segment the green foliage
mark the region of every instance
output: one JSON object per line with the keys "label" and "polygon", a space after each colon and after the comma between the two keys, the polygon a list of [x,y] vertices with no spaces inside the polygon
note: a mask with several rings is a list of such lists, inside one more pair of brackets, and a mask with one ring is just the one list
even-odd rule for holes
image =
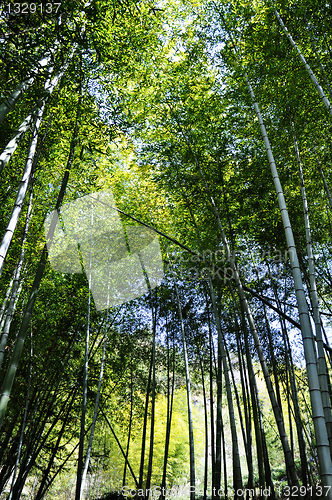
{"label": "green foliage", "polygon": [[[328,187],[331,183],[331,122],[306,71],[282,31],[269,2],[236,0],[229,2],[192,1],[174,2],[92,0],[88,2],[63,0],[57,14],[9,15],[6,1],[0,16],[0,64],[1,100],[28,76],[39,60],[51,51],[54,75],[68,62],[62,81],[47,101],[38,143],[40,154],[33,175],[33,208],[25,247],[24,270],[19,280],[22,285],[6,346],[2,376],[8,368],[45,240],[43,222],[53,209],[66,171],[79,99],[81,104],[77,144],[64,200],[64,204],[92,192],[111,188],[118,208],[173,238],[160,238],[165,270],[164,282],[156,291],[156,397],[152,485],[162,484],[167,420],[174,376],[174,396],[166,475],[166,487],[185,486],[189,481],[189,437],[182,341],[173,281],[179,289],[188,351],[192,389],[198,403],[194,408],[194,434],[197,478],[203,483],[205,434],[201,363],[205,380],[209,438],[208,479],[211,485],[211,400],[216,400],[216,374],[217,340],[214,314],[205,277],[210,276],[216,293],[226,349],[234,356],[235,371],[239,370],[239,346],[244,352],[245,321],[238,336],[234,323],[240,316],[239,303],[230,289],[234,276],[222,251],[220,231],[211,204],[212,199],[234,253],[242,281],[273,305],[280,299],[283,314],[299,321],[283,228],[266,154],[244,77],[244,69],[253,86],[262,112],[285,194],[304,281],[309,282],[302,202],[292,128],[296,136],[304,171],[317,273],[317,283],[327,335],[330,329],[332,279],[330,262],[331,212],[318,166],[322,167]],[[6,498],[19,447],[20,451],[15,494],[39,498],[71,498],[75,489],[84,359],[84,341],[87,324],[88,283],[85,274],[57,274],[47,262],[3,425],[0,452],[0,492]],[[86,451],[100,373],[102,339],[107,331],[107,347],[100,404],[88,475],[87,499],[121,489],[125,460],[110,428],[110,424],[125,453],[130,432],[128,459],[135,476],[139,477],[144,416],[152,343],[150,300],[148,295],[108,311],[90,310],[90,349],[85,447]],[[287,3],[281,0],[274,4],[328,96],[332,40],[330,4],[318,1]],[[299,456],[288,367],[292,362],[281,326],[281,316],[255,295],[250,302],[275,388],[279,384],[287,434],[292,433],[287,417],[290,401],[295,460]],[[28,130],[2,175],[0,190],[2,235],[10,218],[32,134]],[[277,486],[287,476],[280,439],[265,389],[259,383],[259,396],[272,476]],[[41,70],[1,125],[0,147],[4,148],[40,97],[45,82],[46,70]],[[307,379],[300,360],[294,367],[300,412],[314,481],[318,481],[316,448]],[[22,247],[27,201],[22,199],[23,207],[1,278],[0,295],[4,299]],[[232,481],[231,438],[225,393],[223,391],[226,479]],[[252,402],[239,383],[238,394],[246,435],[253,426]],[[248,466],[242,441],[239,437],[243,478],[248,479]],[[173,240],[197,253],[213,256],[201,262]],[[150,387],[146,444],[150,440],[151,391]],[[147,476],[150,447],[146,445],[143,482]],[[248,343],[249,354],[256,363],[256,349],[250,336]],[[286,321],[286,334],[299,345],[299,339]],[[125,480],[130,488],[137,487],[127,467]],[[254,477],[258,480],[258,456],[254,450]],[[123,225],[138,224],[122,214]],[[44,491],[37,492],[44,477],[48,479]],[[242,435],[237,408],[237,434]],[[245,404],[250,416],[245,422]]]}

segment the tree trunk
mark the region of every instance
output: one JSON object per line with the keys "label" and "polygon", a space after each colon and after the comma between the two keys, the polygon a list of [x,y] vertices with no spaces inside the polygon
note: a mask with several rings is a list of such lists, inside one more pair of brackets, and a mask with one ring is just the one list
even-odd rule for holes
{"label": "tree trunk", "polygon": [[[49,78],[45,84],[44,90],[42,96],[35,105],[19,127],[13,137],[6,146],[0,156],[0,174],[10,160],[16,149],[19,144],[35,118],[39,114],[39,110],[43,108],[51,94],[66,70],[70,61],[69,57],[67,61],[60,71],[53,79]],[[49,69],[49,74],[51,74],[52,68]]]}
{"label": "tree trunk", "polygon": [[317,361],[318,365],[318,373],[325,419],[330,449],[330,453],[332,453],[332,416],[328,383],[328,376],[322,335],[320,314],[315,275],[315,266],[312,245],[312,241],[307,200],[301,159],[295,134],[294,124],[291,123],[293,135],[294,146],[299,170],[299,174],[301,186],[301,191],[303,206],[304,220],[306,239],[308,262],[309,268],[310,290],[310,294],[312,305],[316,334],[316,339],[318,351],[318,357]]}
{"label": "tree trunk", "polygon": [[175,347],[174,334],[173,337],[173,349],[172,372],[172,376],[171,397],[169,397],[170,390],[169,385],[169,371],[170,367],[169,352],[169,334],[167,322],[167,316],[166,319],[167,341],[167,356],[168,388],[167,395],[168,393],[167,402],[167,420],[166,427],[165,446],[164,459],[163,470],[163,474],[161,486],[161,493],[160,498],[166,498],[166,494],[164,491],[166,487],[167,465],[169,448],[171,429],[172,416],[173,408],[174,390],[175,382]]}
{"label": "tree trunk", "polygon": [[50,62],[50,55],[49,55],[39,60],[35,68],[32,69],[29,77],[20,83],[4,100],[0,105],[0,123],[3,121],[7,113],[11,111],[14,107],[16,103],[21,96],[34,82],[38,74],[42,68],[47,66]]}
{"label": "tree trunk", "polygon": [[259,357],[268,391],[275,417],[285,457],[285,461],[291,476],[292,485],[298,487],[299,485],[294,462],[289,445],[283,419],[275,394],[263,353],[253,317],[247,300],[244,293],[242,284],[237,267],[230,250],[227,238],[222,225],[220,215],[200,164],[185,134],[182,129],[180,124],[178,124],[181,133],[189,150],[193,156],[196,166],[204,185],[205,190],[209,199],[216,222],[218,228],[221,234],[221,241],[223,245],[225,255],[229,263],[232,277],[235,281],[241,303],[248,318],[251,332],[254,338],[255,346]]}
{"label": "tree trunk", "polygon": [[297,45],[294,41],[287,28],[283,22],[277,10],[274,9],[274,12],[279,22],[279,23],[290,42],[292,46],[298,54],[300,60],[303,64],[309,75],[311,80],[318,92],[321,99],[324,103],[331,117],[332,117],[332,107],[324,92],[317,79],[301,52]]}
{"label": "tree trunk", "polygon": [[310,37],[311,45],[316,57],[320,70],[326,86],[328,90],[331,100],[332,98],[332,90],[330,85],[327,79],[321,60],[317,51],[313,36],[308,21],[306,20],[307,29]]}
{"label": "tree trunk", "polygon": [[192,412],[191,393],[190,380],[188,360],[186,343],[184,327],[182,314],[182,310],[176,282],[174,282],[175,289],[181,328],[183,347],[183,351],[185,367],[186,377],[187,400],[188,416],[189,437],[190,459],[190,500],[195,500],[195,465],[194,442]]}
{"label": "tree trunk", "polygon": [[327,196],[329,203],[330,208],[332,211],[332,197],[326,181],[323,171],[321,167],[321,164],[319,160],[318,155],[316,158],[319,172],[322,178],[325,192]]}
{"label": "tree trunk", "polygon": [[20,278],[23,265],[25,250],[25,244],[27,236],[30,219],[31,212],[32,208],[32,200],[33,194],[32,187],[31,185],[31,190],[27,212],[25,225],[24,230],[24,234],[22,242],[21,251],[18,262],[16,267],[10,299],[8,307],[6,313],[6,317],[4,327],[1,338],[0,345],[0,372],[2,365],[3,359],[12,320],[20,293]]}
{"label": "tree trunk", "polygon": [[[13,352],[11,358],[8,369],[3,382],[0,394],[0,428],[1,428],[6,410],[19,361],[25,340],[28,328],[33,311],[39,288],[43,275],[46,263],[47,244],[45,244],[42,253],[28,301]],[[66,191],[70,170],[74,157],[75,149],[78,138],[78,133],[79,121],[81,110],[81,96],[78,102],[78,109],[76,118],[76,122],[71,143],[69,157],[56,204],[56,211],[59,211],[61,205]],[[47,240],[52,240],[57,220],[54,216],[47,236]]]}
{"label": "tree trunk", "polygon": [[202,381],[203,398],[204,404],[204,418],[205,440],[205,447],[204,468],[204,472],[203,495],[203,500],[207,500],[207,490],[208,468],[208,447],[209,449],[208,442],[208,421],[207,402],[204,377],[204,372],[201,354],[200,351],[198,352],[199,358],[200,366]]}
{"label": "tree trunk", "polygon": [[[301,417],[295,379],[291,350],[288,336],[284,319],[281,316],[279,319],[282,333],[285,351],[286,369],[289,374],[291,393],[294,409],[295,420],[301,463],[301,477],[303,485],[307,486],[307,461],[305,443],[303,436]],[[277,305],[281,307],[276,289],[272,280],[272,284]]]}
{"label": "tree trunk", "polygon": [[241,379],[242,395],[246,429],[246,439],[247,445],[246,452],[248,468],[248,488],[253,490],[254,486],[254,472],[253,468],[252,447],[252,427],[248,384],[244,359],[243,360],[242,347],[240,341],[239,331],[236,316],[235,319],[235,330],[236,336],[239,366],[240,377]]}
{"label": "tree trunk", "polygon": [[237,491],[239,491],[239,498],[241,497],[242,489],[243,489],[241,468],[237,434],[234,409],[229,375],[229,369],[227,363],[227,359],[224,345],[220,318],[218,310],[211,278],[210,278],[208,282],[210,295],[213,307],[216,323],[218,335],[218,350],[220,347],[220,352],[224,374],[226,389],[229,414],[231,430],[232,442],[233,473],[233,485],[235,492],[235,498],[238,498]]}
{"label": "tree trunk", "polygon": [[[310,395],[312,407],[319,460],[323,485],[327,487],[332,486],[332,466],[322,400],[319,383],[315,349],[313,343],[313,336],[311,326],[302,280],[296,249],[295,243],[282,188],[269,141],[256,99],[253,90],[246,75],[247,84],[254,106],[259,123],[267,154],[276,190],[287,242],[288,250],[293,276],[299,312],[307,370]],[[295,480],[298,486],[298,482],[295,470],[292,465],[292,469],[291,481]],[[332,499],[332,489],[327,492],[327,498]]]}
{"label": "tree trunk", "polygon": [[104,367],[105,356],[107,339],[107,328],[105,328],[102,357],[99,378],[97,392],[95,401],[95,405],[92,423],[85,461],[82,477],[81,486],[81,497],[84,490],[85,483],[89,464],[92,447],[92,445],[97,418],[99,406],[100,395],[102,383]]}
{"label": "tree trunk", "polygon": [[8,300],[10,300],[11,293],[14,280],[15,279],[16,269],[15,269],[10,282],[6,290],[6,294],[2,302],[0,310],[0,331],[2,332],[5,322],[7,311],[6,313],[7,304]]}
{"label": "tree trunk", "polygon": [[[85,426],[86,412],[87,404],[88,382],[89,349],[90,329],[91,292],[91,277],[92,255],[93,222],[94,213],[93,206],[94,200],[91,198],[91,227],[90,240],[89,263],[89,268],[87,272],[88,282],[88,294],[87,317],[87,322],[85,342],[85,353],[83,374],[82,393],[81,427],[80,432],[78,461],[75,500],[80,500],[83,492],[82,488],[83,478],[83,462],[84,448]],[[89,460],[87,464],[88,467]]]}
{"label": "tree trunk", "polygon": [[142,437],[141,454],[140,467],[138,485],[138,489],[142,489],[143,484],[144,468],[145,457],[146,437],[147,426],[148,412],[149,398],[151,382],[152,371],[153,363],[153,352],[151,352],[151,358],[149,372],[146,394],[145,406],[143,426]]}
{"label": "tree trunk", "polygon": [[131,466],[122,447],[120,442],[117,437],[114,430],[105,413],[102,408],[100,406],[100,410],[103,416],[113,435],[125,460],[127,463],[128,467],[135,482],[137,489],[141,489],[141,487],[138,482]]}
{"label": "tree trunk", "polygon": [[[207,312],[208,316],[209,338],[209,380],[210,402],[210,418],[211,440],[211,467],[212,487],[212,491],[214,491],[215,485],[215,471],[216,467],[215,452],[215,448],[214,411],[214,402],[213,379],[213,356],[214,348],[212,336],[212,332],[210,320],[209,307],[208,302],[206,296]],[[227,476],[226,479],[227,482]]]}
{"label": "tree trunk", "polygon": [[130,369],[131,370],[131,374],[130,405],[130,414],[128,430],[128,436],[126,452],[126,456],[127,460],[125,460],[124,470],[122,484],[123,487],[126,486],[126,481],[127,463],[129,452],[131,433],[132,427],[133,407],[133,380],[132,367],[132,363]]}
{"label": "tree trunk", "polygon": [[33,349],[32,340],[33,342],[32,334],[31,330],[31,335],[30,358],[30,369],[28,386],[27,393],[26,403],[25,408],[23,420],[20,436],[19,445],[15,465],[13,476],[11,484],[10,493],[7,500],[11,500],[13,495],[13,490],[15,482],[16,475],[19,464],[23,442],[26,425],[29,405],[32,376]]}
{"label": "tree trunk", "polygon": [[146,485],[147,494],[147,498],[149,498],[150,489],[152,472],[153,455],[154,439],[155,408],[155,381],[156,377],[155,358],[156,332],[156,307],[153,308],[152,303],[152,291],[149,283],[149,289],[151,300],[152,321],[153,335],[152,358],[152,387],[151,410],[150,440],[149,456],[147,476]]}

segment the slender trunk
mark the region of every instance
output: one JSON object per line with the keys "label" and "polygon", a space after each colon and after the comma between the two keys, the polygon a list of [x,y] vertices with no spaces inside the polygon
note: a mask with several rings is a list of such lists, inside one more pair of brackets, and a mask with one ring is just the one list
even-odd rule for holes
{"label": "slender trunk", "polygon": [[312,304],[315,325],[317,346],[318,350],[318,373],[325,419],[331,454],[332,452],[332,416],[328,384],[328,375],[322,336],[321,323],[315,275],[315,266],[312,245],[312,241],[307,200],[306,195],[302,165],[293,123],[291,123],[292,127],[294,146],[299,170],[299,174],[301,186],[301,191],[303,206],[304,219],[307,251],[309,269],[310,289],[310,296]]}
{"label": "slender trunk", "polygon": [[6,290],[6,294],[2,302],[0,310],[0,331],[2,331],[5,321],[7,312],[6,311],[7,303],[10,298],[13,284],[16,272],[16,269],[15,269],[10,282]]}
{"label": "slender trunk", "polygon": [[5,259],[16,228],[19,217],[23,206],[30,181],[31,172],[32,172],[33,161],[37,145],[39,129],[40,127],[44,110],[44,104],[42,104],[38,111],[34,122],[32,138],[28,155],[25,167],[18,191],[11,216],[0,245],[0,276],[1,276],[3,269]]}
{"label": "slender trunk", "polygon": [[322,178],[323,183],[325,192],[327,196],[329,203],[330,208],[332,211],[332,197],[326,181],[318,156],[316,158],[319,172]]}
{"label": "slender trunk", "polygon": [[[259,357],[268,391],[275,417],[285,457],[285,461],[291,476],[292,485],[298,487],[299,485],[294,462],[289,445],[282,415],[278,404],[276,398],[273,386],[271,382],[270,375],[266,364],[265,359],[253,317],[247,300],[244,293],[242,284],[237,267],[230,250],[227,238],[222,225],[219,212],[200,164],[180,124],[178,123],[179,128],[182,134],[188,148],[192,154],[198,171],[201,177],[214,214],[217,226],[221,234],[221,239],[226,257],[230,266],[232,277],[235,281],[241,303],[248,318],[251,332],[254,338],[256,349]],[[251,92],[252,90],[250,85]]]}
{"label": "slender trunk", "polygon": [[128,436],[126,452],[126,458],[125,462],[124,469],[122,484],[123,487],[126,486],[126,481],[127,463],[127,459],[128,461],[130,443],[132,426],[133,408],[133,382],[132,363],[130,369],[131,370],[131,374],[130,405],[130,414],[128,430]]}
{"label": "slender trunk", "polygon": [[309,34],[312,47],[313,50],[315,54],[321,73],[330,96],[331,99],[332,97],[332,90],[330,85],[327,79],[321,60],[317,51],[312,32],[309,25],[308,21],[306,19],[307,29]]}
{"label": "slender trunk", "polygon": [[[223,415],[222,410],[219,415],[220,420],[221,438],[223,458],[223,466],[224,482],[224,486],[225,500],[228,500],[228,494],[227,465],[226,453],[225,440],[225,436],[223,419]],[[213,356],[214,368],[216,381],[218,377],[215,353],[213,350]],[[212,499],[219,499],[218,491],[216,485],[212,495]],[[223,393],[221,392],[220,404],[222,409],[222,399]]]}
{"label": "slender trunk", "polygon": [[[265,487],[266,478],[265,463],[260,457],[264,457],[263,446],[263,428],[261,424],[259,405],[259,400],[255,376],[251,354],[249,349],[248,334],[245,318],[244,309],[241,303],[240,304],[242,332],[245,343],[245,351],[247,366],[249,380],[250,394],[251,398],[252,412],[254,423],[258,468],[259,472],[259,486],[263,488]],[[237,336],[240,336],[240,329],[236,316],[234,316],[235,323],[234,324]],[[230,286],[231,293],[234,303],[236,303],[233,288]]]}
{"label": "slender trunk", "polygon": [[[245,342],[245,348],[246,358],[249,380],[250,392],[251,398],[252,412],[254,423],[256,446],[257,458],[259,474],[259,486],[265,488],[265,473],[264,462],[260,459],[263,455],[263,449],[261,428],[259,418],[259,410],[255,378],[251,355],[249,350],[249,346],[246,329],[244,325],[245,319],[242,313],[242,323],[243,331]],[[237,319],[235,322],[235,327],[238,331]]]}
{"label": "slender trunk", "polygon": [[267,500],[275,500],[275,492],[270,465],[268,454],[268,450],[266,440],[261,411],[258,396],[258,391],[256,385],[256,395],[258,407],[260,424],[261,428],[262,447],[263,451],[263,456],[265,472],[265,477],[266,485],[269,491],[267,498]]}
{"label": "slender trunk", "polygon": [[151,483],[152,469],[153,458],[154,436],[155,410],[155,380],[156,376],[155,359],[156,330],[156,307],[152,308],[152,293],[150,285],[149,288],[151,299],[152,318],[153,326],[153,335],[152,358],[152,387],[151,410],[150,437],[150,443],[149,456],[147,476],[146,483],[146,490],[148,491],[147,498],[149,498],[149,492]]}
{"label": "slender trunk", "polygon": [[[36,154],[36,149],[38,140],[38,136],[45,105],[45,101],[37,111],[33,126],[32,141],[31,139],[30,147],[24,171],[20,184],[14,205],[12,213],[0,246],[0,276],[1,276],[7,253],[24,203],[29,184],[31,183],[38,160],[42,151],[42,146],[47,135],[53,115],[51,114],[47,124],[46,129],[37,152]],[[50,78],[45,84],[45,88],[48,88],[50,82]]]}
{"label": "slender trunk", "polygon": [[207,500],[207,490],[208,468],[208,447],[209,449],[208,442],[208,421],[207,402],[204,377],[204,372],[201,354],[199,350],[198,355],[199,353],[200,371],[201,369],[202,384],[203,395],[204,407],[204,418],[205,440],[205,447],[204,470],[204,474],[203,495],[203,500]]}
{"label": "slender trunk", "polygon": [[[22,351],[34,306],[38,293],[39,288],[43,275],[46,263],[47,246],[45,243],[39,263],[28,301],[11,358],[7,372],[4,379],[0,393],[0,428],[1,428],[6,410],[19,361],[20,356]],[[72,141],[70,147],[70,152],[57,201],[56,204],[56,211],[59,211],[61,205],[66,191],[71,166],[73,161],[76,145],[78,138],[78,131],[81,108],[81,98],[79,98],[77,116]],[[57,217],[53,217],[47,237],[47,241],[52,239],[57,221]]]}
{"label": "slender trunk", "polygon": [[16,460],[13,476],[11,484],[10,493],[7,500],[11,500],[13,495],[13,490],[18,467],[20,459],[24,436],[26,426],[28,411],[30,397],[30,393],[32,376],[32,364],[33,356],[32,329],[31,331],[31,335],[30,358],[30,369],[28,386],[27,393],[26,403],[21,431],[19,445]]}
{"label": "slender trunk", "polygon": [[164,462],[163,469],[163,474],[161,486],[161,494],[160,498],[166,498],[166,494],[162,488],[166,489],[167,464],[168,458],[170,438],[173,407],[174,394],[175,380],[175,348],[174,333],[173,336],[173,348],[172,371],[172,379],[171,392],[171,396],[169,399],[169,339],[169,334],[167,326],[167,319],[166,317],[167,341],[167,348],[168,370],[168,390],[167,413],[166,433],[165,442]]}
{"label": "slender trunk", "polygon": [[6,314],[6,318],[1,338],[0,345],[0,372],[2,365],[5,349],[7,341],[13,316],[20,293],[20,278],[23,265],[25,251],[25,247],[30,219],[31,212],[32,208],[32,200],[33,196],[32,185],[31,189],[24,230],[24,234],[21,248],[21,252],[19,258],[15,272],[10,300]]}
{"label": "slender trunk", "polygon": [[[92,257],[93,219],[94,215],[93,206],[94,201],[91,199],[91,227],[90,240],[89,263],[89,268],[87,273],[88,277],[88,294],[87,317],[87,322],[85,342],[85,354],[83,374],[82,393],[81,427],[80,432],[78,461],[75,500],[80,500],[83,492],[82,485],[83,487],[83,462],[84,448],[85,426],[87,402],[88,384],[89,347],[90,331],[91,292],[91,275]],[[88,467],[89,460],[87,464]]]}
{"label": "slender trunk", "polygon": [[105,356],[107,340],[107,327],[105,330],[102,357],[99,378],[93,417],[89,440],[87,450],[85,462],[82,476],[81,487],[81,497],[84,489],[90,458],[92,447],[92,445],[97,418],[99,406],[100,395],[102,383],[104,367]]}
{"label": "slender trunk", "polygon": [[[307,486],[307,462],[305,446],[305,442],[303,436],[301,417],[294,373],[294,369],[288,335],[284,319],[280,316],[279,319],[283,338],[285,353],[286,370],[289,374],[291,393],[294,409],[296,429],[297,433],[301,464],[301,477],[303,485]],[[272,286],[278,307],[281,307],[276,288],[272,280]]]}
{"label": "slender trunk", "polygon": [[[230,421],[232,442],[233,475],[233,485],[235,492],[242,492],[242,477],[240,459],[236,426],[234,409],[229,374],[229,369],[227,363],[227,359],[223,339],[221,324],[214,291],[211,278],[210,278],[208,282],[210,295],[213,307],[216,323],[218,335],[218,349],[220,348],[221,357],[224,374],[226,389],[228,408]],[[237,494],[235,494],[235,498],[237,498]]]}
{"label": "slender trunk", "polygon": [[317,79],[301,52],[297,45],[293,39],[284,23],[279,14],[277,10],[274,9],[274,12],[285,34],[289,40],[292,46],[296,51],[300,59],[309,75],[312,82],[318,92],[321,99],[324,103],[332,118],[332,107],[324,92]]}
{"label": "slender trunk", "polygon": [[281,414],[282,414],[282,408],[279,379],[277,364],[275,356],[273,343],[273,339],[268,318],[265,304],[263,302],[263,309],[268,339],[268,346],[272,364],[272,368],[274,379],[277,399],[279,406]]}
{"label": "slender trunk", "polygon": [[183,351],[185,367],[186,377],[187,400],[188,418],[189,437],[190,459],[190,500],[195,500],[195,466],[194,443],[192,411],[191,392],[188,360],[186,343],[184,327],[182,314],[182,310],[176,282],[174,282],[175,289],[181,328],[183,347]]}
{"label": "slender trunk", "polygon": [[141,453],[140,468],[138,486],[139,489],[142,489],[143,483],[144,467],[145,455],[146,439],[147,425],[148,413],[149,397],[151,381],[153,362],[153,353],[151,353],[151,358],[149,372],[147,387],[146,394],[144,417],[143,425],[142,438]]}
{"label": "slender trunk", "polygon": [[217,370],[217,407],[216,430],[216,442],[215,447],[216,451],[215,464],[215,468],[214,475],[215,473],[214,485],[217,491],[219,491],[221,484],[221,476],[222,454],[222,428],[221,430],[222,422],[222,367],[223,361],[221,349],[220,342],[218,342]]}
{"label": "slender trunk", "polygon": [[242,414],[240,401],[238,392],[235,378],[229,353],[228,350],[226,352],[230,371],[236,400],[238,412],[240,423],[242,436],[245,449],[246,456],[248,467],[248,471],[249,469],[249,460],[248,445],[246,437],[245,429],[244,427]]}
{"label": "slender trunk", "polygon": [[215,444],[214,421],[214,402],[213,379],[213,356],[214,348],[212,336],[212,332],[210,320],[210,316],[208,306],[207,299],[206,297],[208,319],[209,335],[209,382],[210,388],[209,386],[210,392],[210,418],[211,440],[211,462],[212,468],[211,466],[212,487],[212,491],[214,491],[215,485],[215,471],[216,467],[215,454]]}
{"label": "slender trunk", "polygon": [[289,373],[286,368],[285,374],[286,378],[285,384],[286,388],[286,395],[287,403],[288,415],[290,434],[290,439],[292,452],[294,455],[294,444],[293,431],[293,427],[291,415],[290,395],[289,378]]}
{"label": "slender trunk", "polygon": [[[320,389],[315,350],[313,343],[313,336],[302,280],[294,238],[281,184],[272,151],[263,121],[253,90],[246,75],[248,89],[251,96],[259,123],[267,154],[276,190],[287,242],[288,249],[295,288],[300,320],[307,370],[310,395],[312,407],[319,460],[323,485],[327,487],[332,486],[332,465],[329,447],[329,444]],[[292,464],[291,479],[293,483],[293,476],[298,486],[295,469]],[[327,498],[332,498],[332,489],[327,492]],[[290,449],[288,454],[292,455]]]}
{"label": "slender trunk", "polygon": [[[30,112],[19,127],[13,137],[6,146],[0,156],[0,174],[10,160],[16,149],[23,138],[25,134],[30,127],[33,121],[38,114],[40,109],[44,107],[48,99],[69,65],[70,59],[70,57],[62,68],[60,72],[52,79],[48,79],[45,85],[44,90],[42,97],[38,100],[37,104],[32,108]],[[50,67],[49,74],[52,70]]]}
{"label": "slender trunk", "polygon": [[48,66],[50,62],[50,55],[49,55],[39,60],[35,68],[32,69],[29,77],[20,83],[4,100],[0,105],[0,123],[3,121],[7,113],[11,111],[14,107],[16,103],[21,96],[34,82],[38,74],[42,68]]}
{"label": "slender trunk", "polygon": [[102,408],[101,406],[100,410],[103,416],[113,435],[125,460],[127,463],[128,467],[135,482],[137,489],[140,489],[139,482],[138,482],[131,466],[122,447],[120,442],[117,437],[114,430],[105,413]]}
{"label": "slender trunk", "polygon": [[[227,468],[226,447],[225,433],[223,419],[223,415],[221,411],[221,434],[222,442],[223,462],[223,468],[224,482],[224,486],[225,500],[228,500],[228,485]],[[221,403],[222,405],[222,400]]]}
{"label": "slender trunk", "polygon": [[251,415],[249,397],[249,392],[245,364],[242,353],[242,346],[240,345],[239,330],[235,327],[239,365],[240,378],[241,382],[244,413],[245,418],[246,434],[246,440],[247,444],[246,451],[246,455],[248,467],[248,488],[253,490],[254,486],[254,473],[253,469],[252,446],[252,432]]}

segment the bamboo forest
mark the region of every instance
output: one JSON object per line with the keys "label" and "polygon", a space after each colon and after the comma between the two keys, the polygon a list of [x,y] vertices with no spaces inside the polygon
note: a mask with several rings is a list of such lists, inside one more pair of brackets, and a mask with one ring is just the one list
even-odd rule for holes
{"label": "bamboo forest", "polygon": [[29,2],[1,0],[0,11],[0,500],[171,500],[249,500],[332,499],[332,3],[328,0],[47,0]]}

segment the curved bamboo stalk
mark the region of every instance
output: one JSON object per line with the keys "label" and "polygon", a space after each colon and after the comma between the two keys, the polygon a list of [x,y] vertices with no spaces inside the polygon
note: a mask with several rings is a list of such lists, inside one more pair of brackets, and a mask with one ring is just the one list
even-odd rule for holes
{"label": "curved bamboo stalk", "polygon": [[[41,69],[46,66],[50,63],[51,55],[48,55],[39,60],[34,68],[30,71],[30,76],[21,82],[4,100],[0,105],[0,123],[3,121],[8,112],[10,112],[14,107],[16,103],[21,96],[34,82]],[[51,51],[54,52],[54,49]]]}
{"label": "curved bamboo stalk", "polygon": [[[320,389],[316,358],[316,354],[313,342],[313,335],[304,291],[295,242],[283,192],[276,165],[265,127],[256,98],[248,78],[247,74],[245,74],[247,84],[258,120],[268,159],[277,195],[279,206],[284,227],[288,250],[292,271],[299,313],[308,378],[309,387],[315,430],[317,448],[323,485],[332,488],[332,465],[327,432]],[[332,499],[332,490],[328,490],[327,498]]]}
{"label": "curved bamboo stalk", "polygon": [[[3,382],[0,393],[0,428],[1,428],[14,381],[20,357],[22,351],[31,317],[46,264],[47,245],[45,243],[39,263],[28,301],[20,327],[18,335],[11,358],[8,369]],[[75,150],[78,138],[79,121],[81,113],[81,95],[78,102],[78,107],[73,136],[70,147],[70,151],[65,172],[63,178],[60,190],[56,204],[56,212],[60,209],[67,187],[71,166],[73,162]],[[47,236],[47,240],[51,240],[53,236],[58,217],[54,216]]]}
{"label": "curved bamboo stalk", "polygon": [[316,46],[310,25],[305,16],[307,28],[309,34],[312,47],[313,50],[315,54],[317,61],[318,62],[322,77],[323,77],[326,87],[328,90],[331,99],[332,97],[332,90],[330,85],[327,79],[326,73],[325,72],[319,55]]}
{"label": "curved bamboo stalk", "polygon": [[21,250],[15,273],[11,295],[6,314],[6,317],[0,343],[0,371],[1,371],[3,359],[12,320],[15,310],[18,298],[20,294],[20,290],[22,286],[20,283],[20,278],[23,266],[24,257],[25,253],[25,244],[27,236],[30,219],[31,212],[32,208],[32,197],[33,193],[31,188],[29,203],[27,212],[23,238]]}
{"label": "curved bamboo stalk", "polygon": [[15,480],[20,459],[21,455],[22,448],[24,436],[27,420],[28,410],[30,399],[30,395],[32,376],[32,370],[33,348],[33,339],[32,328],[31,330],[31,335],[30,358],[30,363],[29,378],[27,392],[25,408],[20,437],[18,450],[15,465],[13,476],[11,484],[10,493],[8,497],[8,500],[12,499]]}
{"label": "curved bamboo stalk", "polygon": [[321,176],[323,183],[325,192],[327,196],[329,202],[329,206],[332,211],[332,197],[323,172],[320,161],[319,160],[317,155],[316,159],[318,167],[319,172]]}
{"label": "curved bamboo stalk", "polygon": [[25,167],[16,198],[10,219],[8,223],[2,240],[0,246],[0,275],[1,277],[6,256],[15,231],[20,214],[23,207],[31,176],[33,170],[34,160],[37,145],[39,129],[41,124],[45,104],[42,104],[37,113],[33,128],[33,133],[29,151]]}
{"label": "curved bamboo stalk", "polygon": [[328,376],[322,334],[320,312],[315,275],[315,266],[312,245],[312,241],[309,217],[309,213],[302,166],[298,145],[295,134],[293,121],[291,124],[293,135],[294,146],[298,165],[301,188],[306,239],[309,270],[310,288],[310,295],[311,299],[315,325],[317,346],[318,350],[318,372],[325,418],[330,447],[330,451],[332,454],[332,416],[329,392],[328,383]]}
{"label": "curved bamboo stalk", "polygon": [[278,12],[275,8],[274,12],[285,34],[289,40],[292,46],[296,51],[298,55],[300,60],[303,64],[308,73],[311,80],[319,94],[320,97],[327,109],[332,118],[332,108],[331,104],[326,96],[324,91],[320,85],[316,77],[303,55],[298,46],[293,39]]}
{"label": "curved bamboo stalk", "polygon": [[2,331],[6,317],[7,312],[6,314],[7,303],[10,299],[12,288],[14,282],[16,271],[16,269],[15,269],[10,282],[6,290],[6,294],[2,302],[0,310],[0,331]]}
{"label": "curved bamboo stalk", "polygon": [[14,135],[0,155],[0,174],[9,162],[16,149],[38,114],[40,109],[44,107],[49,98],[68,67],[75,50],[73,49],[59,72],[51,79],[50,75],[51,75],[54,68],[50,67],[48,73],[49,77],[45,83],[43,92],[38,101],[33,107],[21,124]]}

